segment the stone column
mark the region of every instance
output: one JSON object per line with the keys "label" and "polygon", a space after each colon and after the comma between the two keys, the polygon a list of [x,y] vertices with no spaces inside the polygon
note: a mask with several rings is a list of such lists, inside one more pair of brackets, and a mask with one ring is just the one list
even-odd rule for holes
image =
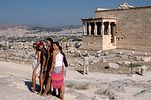
{"label": "stone column", "polygon": [[115,35],[116,28],[116,24],[114,23],[112,27],[113,27],[113,35]]}
{"label": "stone column", "polygon": [[116,38],[115,33],[116,27],[114,22],[112,25],[112,30],[113,34],[112,32],[113,38],[113,43],[116,43]]}
{"label": "stone column", "polygon": [[111,23],[109,21],[108,28],[108,35],[111,35]]}
{"label": "stone column", "polygon": [[84,21],[83,23],[83,35],[87,35],[86,29],[86,25]]}
{"label": "stone column", "polygon": [[97,35],[97,25],[95,21],[94,24],[94,35]]}
{"label": "stone column", "polygon": [[91,24],[89,22],[89,35],[91,35]]}
{"label": "stone column", "polygon": [[101,35],[104,35],[104,22],[102,22],[101,29]]}

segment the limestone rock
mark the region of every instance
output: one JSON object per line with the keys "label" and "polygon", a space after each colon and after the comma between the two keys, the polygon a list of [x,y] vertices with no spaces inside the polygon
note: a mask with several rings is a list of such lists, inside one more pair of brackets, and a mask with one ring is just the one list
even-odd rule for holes
{"label": "limestone rock", "polygon": [[126,65],[126,66],[130,64],[132,62],[128,61],[119,61],[116,63],[122,66]]}
{"label": "limestone rock", "polygon": [[142,57],[142,61],[146,62],[150,62],[151,61],[151,57]]}
{"label": "limestone rock", "polygon": [[119,68],[119,65],[115,63],[108,63],[108,67],[110,68],[114,68],[115,69]]}

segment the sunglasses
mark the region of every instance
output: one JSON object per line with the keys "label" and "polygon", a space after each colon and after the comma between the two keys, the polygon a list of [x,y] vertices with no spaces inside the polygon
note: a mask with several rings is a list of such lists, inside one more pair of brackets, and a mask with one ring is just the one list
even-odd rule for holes
{"label": "sunglasses", "polygon": [[36,48],[36,45],[34,45],[33,48]]}

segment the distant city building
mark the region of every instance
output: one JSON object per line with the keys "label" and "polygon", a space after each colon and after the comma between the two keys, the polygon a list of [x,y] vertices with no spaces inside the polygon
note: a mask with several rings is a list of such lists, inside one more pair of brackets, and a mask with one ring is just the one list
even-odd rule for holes
{"label": "distant city building", "polygon": [[92,18],[86,18],[82,19],[83,27],[83,33],[82,40],[83,42],[82,47],[83,49],[96,50],[101,50],[99,49],[106,50],[119,48],[124,49],[132,49],[147,50],[151,50],[151,6],[139,7],[135,7],[131,6],[126,3],[124,3],[117,8],[119,9],[105,9],[97,8],[95,12],[96,13],[96,17]]}

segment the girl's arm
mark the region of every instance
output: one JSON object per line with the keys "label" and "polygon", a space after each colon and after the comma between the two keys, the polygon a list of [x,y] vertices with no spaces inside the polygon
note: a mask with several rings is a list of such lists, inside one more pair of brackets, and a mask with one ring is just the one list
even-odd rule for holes
{"label": "girl's arm", "polygon": [[43,54],[43,60],[42,71],[43,73],[46,63],[46,58]]}
{"label": "girl's arm", "polygon": [[45,70],[46,72],[48,65],[50,58],[51,54],[50,56],[50,49],[49,47],[47,51],[48,57],[46,61]]}
{"label": "girl's arm", "polygon": [[38,51],[37,54],[38,58],[37,56],[37,61],[36,68],[33,70],[37,70],[39,65],[40,65],[41,52],[42,51]]}
{"label": "girl's arm", "polygon": [[57,50],[54,50],[52,54],[53,58],[52,56],[52,63],[50,71],[50,74],[52,72],[56,62],[56,56],[58,52]]}

